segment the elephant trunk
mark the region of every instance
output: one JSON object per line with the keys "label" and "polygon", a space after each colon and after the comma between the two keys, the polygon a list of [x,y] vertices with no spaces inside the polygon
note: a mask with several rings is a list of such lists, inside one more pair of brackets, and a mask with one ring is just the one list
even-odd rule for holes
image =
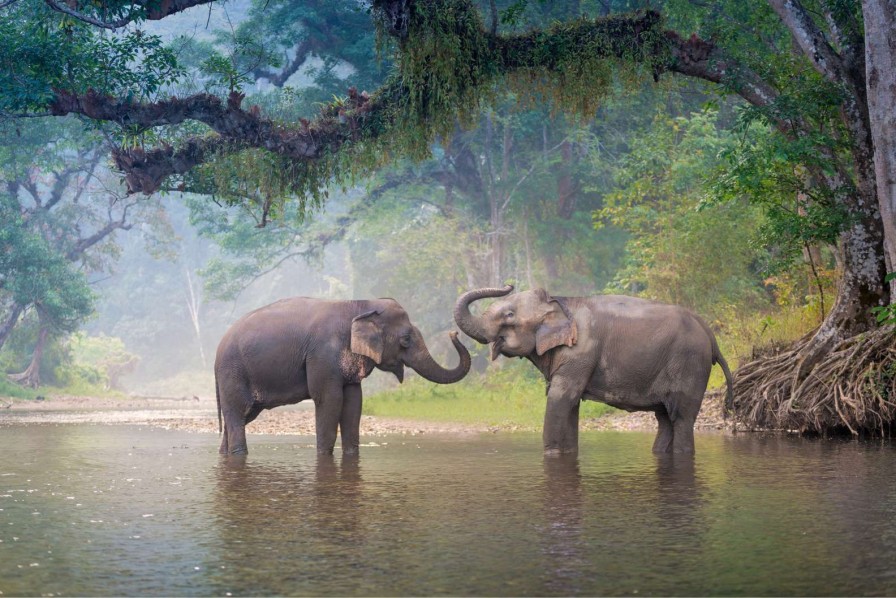
{"label": "elephant trunk", "polygon": [[507,285],[503,288],[485,288],[468,291],[459,297],[455,305],[454,316],[456,322],[459,328],[466,334],[480,343],[485,344],[490,342],[485,333],[485,329],[480,318],[473,316],[469,310],[469,304],[473,302],[484,298],[499,297],[507,295],[515,288],[511,285]]}
{"label": "elephant trunk", "polygon": [[419,374],[429,381],[441,384],[451,384],[459,381],[464,378],[469,371],[471,364],[470,354],[457,337],[457,332],[448,332],[459,357],[459,365],[452,369],[443,368],[433,359],[426,346],[421,334],[415,330],[414,346],[418,347],[414,352],[406,356],[405,363]]}

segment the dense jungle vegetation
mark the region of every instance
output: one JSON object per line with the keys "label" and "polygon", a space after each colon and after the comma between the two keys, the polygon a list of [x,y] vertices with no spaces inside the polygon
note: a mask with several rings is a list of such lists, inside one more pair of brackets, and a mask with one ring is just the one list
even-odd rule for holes
{"label": "dense jungle vegetation", "polygon": [[[134,392],[180,396],[209,392],[214,349],[225,328],[245,311],[284,296],[303,294],[338,298],[392,296],[399,300],[441,356],[447,355],[452,305],[463,290],[512,282],[520,289],[543,287],[555,294],[624,293],[685,305],[707,318],[736,372],[736,417],[750,425],[816,431],[888,432],[896,414],[893,273],[896,268],[896,96],[896,52],[886,40],[896,33],[896,7],[892,0],[733,1],[639,0],[490,0],[329,0],[101,0],[0,0],[0,364],[7,373],[0,394],[29,397],[42,392]],[[368,402],[364,409],[429,417],[530,420],[543,411],[543,389],[533,368],[487,361],[485,349],[469,340],[476,372],[456,386],[434,388],[413,379],[396,391],[384,376],[375,379],[389,394]]]}

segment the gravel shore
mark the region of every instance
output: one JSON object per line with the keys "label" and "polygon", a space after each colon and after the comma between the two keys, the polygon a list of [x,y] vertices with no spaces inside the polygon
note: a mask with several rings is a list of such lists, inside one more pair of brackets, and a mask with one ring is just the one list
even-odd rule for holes
{"label": "gravel shore", "polygon": [[[78,423],[147,425],[167,429],[204,433],[218,433],[217,411],[214,399],[196,397],[174,398],[108,398],[92,397],[53,396],[38,400],[18,400],[0,397],[0,425],[19,423]],[[501,431],[531,431],[519,426],[490,426],[486,424],[465,424],[445,422],[431,422],[363,415],[361,423],[361,434],[368,436],[434,434],[472,434]],[[251,434],[265,434],[314,435],[314,414],[311,401],[262,412],[250,426]],[[632,413],[619,412],[601,418],[582,420],[581,428],[587,430],[646,431],[657,429],[653,413],[642,412]],[[697,422],[697,430],[717,430],[725,428],[726,424],[721,416],[722,396],[717,392],[707,394]]]}

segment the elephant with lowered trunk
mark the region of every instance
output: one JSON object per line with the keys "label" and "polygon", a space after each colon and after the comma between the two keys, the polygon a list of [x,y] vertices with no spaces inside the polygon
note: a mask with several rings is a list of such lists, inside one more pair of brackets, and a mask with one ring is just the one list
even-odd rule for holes
{"label": "elephant with lowered trunk", "polygon": [[220,340],[215,363],[215,373],[219,426],[223,415],[223,434],[220,453],[247,453],[245,426],[256,418],[261,411],[311,398],[314,402],[318,453],[332,453],[338,429],[341,433],[343,454],[357,453],[359,445],[359,427],[362,408],[361,381],[376,368],[393,373],[402,382],[405,364],[433,383],[449,384],[461,380],[470,370],[470,356],[453,331],[449,334],[461,361],[455,369],[444,369],[431,356],[419,330],[412,325],[405,310],[393,299],[338,301],[296,297],[282,300],[249,313],[236,322]]}
{"label": "elephant with lowered trunk", "polygon": [[[508,296],[514,288],[509,285],[501,289],[489,288],[470,291],[459,297],[455,307],[455,321],[462,331],[480,343],[491,344],[491,356],[526,357],[541,371],[547,381],[547,402],[543,432],[545,454],[577,452],[579,408],[582,399],[597,400],[628,411],[653,411],[659,428],[653,447],[654,452],[692,453],[694,449],[693,427],[702,402],[712,366],[717,363],[722,367],[728,386],[726,409],[731,405],[732,377],[711,330],[699,317],[684,308],[626,296],[552,297],[541,288]],[[480,317],[473,316],[468,309],[471,302],[488,297],[500,297]]]}

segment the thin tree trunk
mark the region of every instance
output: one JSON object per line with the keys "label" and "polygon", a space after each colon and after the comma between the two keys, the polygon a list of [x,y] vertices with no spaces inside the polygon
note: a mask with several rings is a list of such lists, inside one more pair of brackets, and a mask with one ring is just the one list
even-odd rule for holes
{"label": "thin tree trunk", "polygon": [[184,266],[184,271],[187,284],[188,295],[187,305],[199,349],[202,366],[206,367],[207,363],[203,345],[200,318],[201,299],[198,295],[192,278],[188,269]]}
{"label": "thin tree trunk", "polygon": [[575,166],[578,158],[573,143],[565,139],[560,146],[561,163],[557,169],[556,185],[557,193],[557,215],[565,220],[569,220],[575,210],[579,188],[579,182],[575,174]]}
{"label": "thin tree trunk", "polygon": [[503,226],[494,168],[492,159],[493,139],[493,123],[491,114],[487,114],[485,121],[485,127],[486,131],[484,152],[488,179],[487,190],[489,202],[491,254],[489,279],[492,286],[496,286],[500,283],[502,259],[502,230]]}
{"label": "thin tree trunk", "polygon": [[0,328],[0,348],[2,348],[12,331],[15,327],[20,317],[24,310],[24,306],[18,303],[14,303],[8,317]]}
{"label": "thin tree trunk", "polygon": [[529,233],[528,222],[529,214],[528,209],[525,209],[523,216],[523,234],[525,254],[526,272],[526,277],[529,290],[536,288],[533,277],[531,251],[531,242]]}

